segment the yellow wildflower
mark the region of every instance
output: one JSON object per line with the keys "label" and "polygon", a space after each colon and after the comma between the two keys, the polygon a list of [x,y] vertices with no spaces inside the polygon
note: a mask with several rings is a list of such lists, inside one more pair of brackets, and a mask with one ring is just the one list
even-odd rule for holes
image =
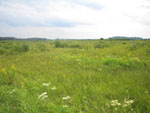
{"label": "yellow wildflower", "polygon": [[21,82],[21,86],[24,86],[24,82]]}
{"label": "yellow wildflower", "polygon": [[137,58],[137,62],[140,62],[140,60],[141,59]]}
{"label": "yellow wildflower", "polygon": [[2,68],[1,71],[3,74],[6,74],[6,68]]}
{"label": "yellow wildflower", "polygon": [[13,65],[12,64],[11,68],[14,72],[16,69],[17,68]]}
{"label": "yellow wildflower", "polygon": [[24,80],[25,81],[27,81],[25,77]]}

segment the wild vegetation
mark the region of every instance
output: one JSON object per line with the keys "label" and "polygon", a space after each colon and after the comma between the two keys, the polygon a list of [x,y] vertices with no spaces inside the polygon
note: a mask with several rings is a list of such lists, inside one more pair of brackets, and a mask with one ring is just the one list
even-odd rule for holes
{"label": "wild vegetation", "polygon": [[72,40],[34,41],[19,41],[11,40],[9,41],[0,41],[0,113],[150,113],[150,40]]}

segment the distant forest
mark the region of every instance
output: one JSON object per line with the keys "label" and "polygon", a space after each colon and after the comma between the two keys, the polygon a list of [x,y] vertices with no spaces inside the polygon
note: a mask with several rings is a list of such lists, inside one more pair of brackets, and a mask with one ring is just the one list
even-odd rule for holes
{"label": "distant forest", "polygon": [[[115,36],[107,38],[110,40],[150,40],[150,38],[146,39],[145,39],[141,37],[133,37],[119,36]],[[52,39],[42,38],[23,38],[9,37],[0,37],[0,40],[50,40]],[[73,39],[64,39],[67,40],[75,40]],[[105,38],[101,38],[99,39],[103,39]],[[81,40],[83,39],[78,39]],[[64,40],[63,38],[62,40]],[[94,38],[93,40],[95,40]],[[60,38],[60,40],[61,40],[61,39]],[[87,40],[88,40],[88,39],[87,38]],[[92,40],[92,39],[91,38],[91,40]]]}
{"label": "distant forest", "polygon": [[10,37],[0,37],[0,40],[49,40],[45,38],[22,38]]}
{"label": "distant forest", "polygon": [[121,40],[119,39],[128,40],[143,40],[143,38],[141,37],[132,37],[120,36],[116,36],[108,38],[111,39],[118,39]]}

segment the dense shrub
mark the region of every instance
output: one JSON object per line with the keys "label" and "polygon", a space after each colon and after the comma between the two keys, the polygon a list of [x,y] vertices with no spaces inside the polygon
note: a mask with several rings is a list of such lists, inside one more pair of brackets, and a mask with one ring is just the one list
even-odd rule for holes
{"label": "dense shrub", "polygon": [[70,48],[69,44],[61,41],[60,40],[56,40],[55,43],[55,47],[58,48]]}
{"label": "dense shrub", "polygon": [[15,45],[14,48],[14,52],[20,52],[18,53],[25,52],[29,51],[29,46],[27,45]]}
{"label": "dense shrub", "polygon": [[94,45],[94,48],[106,48],[111,46],[105,43],[99,43],[101,42],[97,43]]}
{"label": "dense shrub", "polygon": [[68,42],[70,41],[67,42],[62,40],[55,40],[54,44],[56,48],[81,48],[79,49],[83,48],[83,44],[81,47],[81,44],[72,43],[72,41]]}
{"label": "dense shrub", "polygon": [[55,43],[55,47],[57,48],[61,47],[61,42],[58,40],[56,40]]}
{"label": "dense shrub", "polygon": [[141,62],[138,58],[134,58],[129,60],[125,60],[120,58],[105,58],[107,59],[103,59],[103,64],[109,66],[113,68],[131,68],[129,69],[134,68],[135,68],[139,66],[143,67],[147,67],[147,63],[143,62]]}
{"label": "dense shrub", "polygon": [[28,52],[29,50],[29,45],[23,44],[24,45],[16,44],[12,44],[14,45],[10,44],[11,45],[8,44],[5,45],[1,47],[0,48],[0,54],[14,54],[24,52]]}
{"label": "dense shrub", "polygon": [[70,45],[71,48],[82,48],[81,45],[77,44],[73,44],[75,45]]}
{"label": "dense shrub", "polygon": [[123,59],[115,58],[107,58],[106,60],[105,58],[103,64],[106,65],[113,66],[117,65],[118,66],[127,67],[128,65]]}
{"label": "dense shrub", "polygon": [[30,51],[29,50],[29,46],[27,45],[23,45],[23,48],[22,48],[24,52]]}
{"label": "dense shrub", "polygon": [[42,51],[48,51],[47,47],[43,44],[42,43],[39,47],[39,50]]}
{"label": "dense shrub", "polygon": [[134,42],[129,48],[129,50],[134,51],[134,50],[138,50],[138,48],[150,47],[150,44],[148,43],[143,43],[135,42],[137,43]]}

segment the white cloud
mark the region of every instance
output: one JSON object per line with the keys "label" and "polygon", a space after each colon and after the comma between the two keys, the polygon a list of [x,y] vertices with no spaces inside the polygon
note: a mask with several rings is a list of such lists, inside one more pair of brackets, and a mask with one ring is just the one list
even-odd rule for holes
{"label": "white cloud", "polygon": [[0,33],[2,36],[6,36],[29,37],[37,37],[60,38],[92,38],[107,37],[119,35],[147,37],[150,37],[149,28],[150,30],[150,2],[147,0],[107,0],[49,0],[31,0],[27,2],[26,0],[7,0],[3,1],[0,1]]}

